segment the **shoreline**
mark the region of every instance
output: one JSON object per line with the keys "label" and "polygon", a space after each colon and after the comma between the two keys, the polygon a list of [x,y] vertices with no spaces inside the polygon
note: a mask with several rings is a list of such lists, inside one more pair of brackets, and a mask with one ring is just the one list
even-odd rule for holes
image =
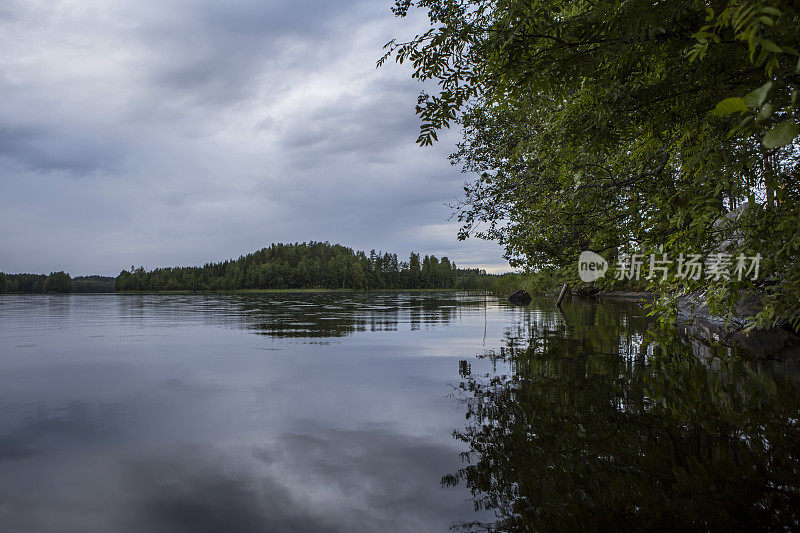
{"label": "shoreline", "polygon": [[174,290],[152,291],[129,291],[95,292],[49,293],[38,293],[34,292],[26,293],[0,293],[0,296],[11,295],[104,295],[165,294],[258,294],[283,293],[366,293],[389,292],[418,292],[422,293],[433,292],[459,292],[479,294],[486,294],[489,290],[476,290],[445,288],[403,289],[386,288],[380,289],[352,289],[294,288],[292,289],[238,289],[216,290]]}
{"label": "shoreline", "polygon": [[281,293],[354,293],[377,292],[483,292],[481,291],[471,291],[459,289],[394,289],[390,288],[380,289],[337,289],[315,288],[294,288],[290,289],[239,289],[217,290],[204,290],[192,291],[188,290],[142,291],[116,291],[108,294],[258,294]]}
{"label": "shoreline", "polygon": [[646,291],[610,291],[606,292],[601,292],[592,296],[599,298],[623,300],[634,300],[649,301],[657,298],[657,293]]}

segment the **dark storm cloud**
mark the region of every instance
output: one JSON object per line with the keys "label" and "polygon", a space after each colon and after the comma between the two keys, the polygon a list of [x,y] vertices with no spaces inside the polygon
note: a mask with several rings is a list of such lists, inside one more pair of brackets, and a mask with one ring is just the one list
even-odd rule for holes
{"label": "dark storm cloud", "polygon": [[388,1],[274,0],[143,1],[110,3],[75,1],[52,6],[26,2],[0,2],[4,47],[0,60],[0,225],[23,228],[0,238],[0,271],[45,271],[65,269],[75,274],[96,272],[113,274],[133,263],[149,267],[201,263],[240,255],[275,241],[328,240],[359,248],[448,254],[459,263],[503,266],[498,248],[480,243],[456,244],[456,225],[445,221],[451,213],[443,204],[458,196],[464,177],[446,161],[456,134],[444,135],[442,145],[427,150],[414,146],[418,124],[412,110],[418,89],[406,69],[393,65],[375,70],[382,44],[393,36],[414,33],[424,21],[393,19]]}
{"label": "dark storm cloud", "polygon": [[[144,45],[153,52],[152,81],[170,90],[178,91],[192,99],[211,104],[230,104],[250,95],[266,67],[279,64],[285,68],[307,66],[308,60],[325,51],[320,45],[335,32],[335,23],[348,12],[339,3],[328,0],[273,1],[232,1],[220,2],[215,0],[203,2],[184,2],[170,3],[165,18],[143,29],[138,35]],[[165,7],[151,5],[140,9],[154,9],[163,13]],[[280,84],[279,75],[271,77],[270,83]],[[297,53],[297,47],[302,51],[302,56]]]}
{"label": "dark storm cloud", "polygon": [[23,167],[38,172],[65,171],[74,175],[84,175],[96,171],[111,172],[117,169],[124,155],[122,147],[110,140],[101,138],[100,132],[60,132],[39,127],[16,126],[0,128],[0,157],[17,163]]}
{"label": "dark storm cloud", "polygon": [[371,80],[366,86],[363,93],[343,93],[324,105],[312,106],[297,113],[296,120],[281,126],[280,146],[289,156],[306,163],[323,160],[327,154],[338,154],[357,153],[366,163],[391,163],[398,147],[407,146],[410,140],[409,132],[414,132],[417,126],[417,120],[409,106],[402,104],[415,89],[414,84],[410,82],[393,84]]}

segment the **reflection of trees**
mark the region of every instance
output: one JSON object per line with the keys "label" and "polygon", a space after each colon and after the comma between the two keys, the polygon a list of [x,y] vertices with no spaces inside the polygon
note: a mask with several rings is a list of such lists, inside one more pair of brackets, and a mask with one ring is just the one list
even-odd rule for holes
{"label": "reflection of trees", "polygon": [[411,330],[426,326],[451,323],[464,309],[483,309],[484,297],[449,292],[435,293],[280,293],[229,295],[129,295],[119,300],[120,313],[133,319],[139,317],[143,320],[160,319],[178,324],[190,323],[193,318],[205,324],[218,325],[244,329],[260,334],[282,338],[320,338],[345,337],[361,331],[396,331],[399,324],[409,324]]}
{"label": "reflection of trees", "polygon": [[411,329],[419,329],[421,325],[447,324],[453,321],[460,308],[479,305],[480,301],[462,300],[451,294],[400,294],[385,293],[344,297],[340,294],[303,295],[301,300],[294,297],[279,301],[279,306],[274,300],[265,302],[254,299],[244,300],[240,305],[245,309],[243,326],[252,331],[274,337],[342,337],[365,331],[396,331],[400,323],[409,323]]}
{"label": "reflection of trees", "polygon": [[[727,358],[710,367],[691,355],[691,348],[675,340],[662,340],[659,346],[642,341],[647,326],[640,313],[601,305],[568,309],[564,318],[552,313],[538,313],[531,322],[524,342],[512,332],[507,336],[505,348],[491,355],[510,362],[513,376],[467,376],[458,389],[467,410],[468,425],[454,435],[469,446],[463,469],[442,479],[447,486],[464,482],[471,489],[477,508],[494,510],[498,521],[487,528],[502,531],[584,529],[608,529],[624,523],[635,529],[797,528],[800,524],[800,394],[796,380],[768,365]],[[461,364],[460,373],[469,374],[469,366]]]}

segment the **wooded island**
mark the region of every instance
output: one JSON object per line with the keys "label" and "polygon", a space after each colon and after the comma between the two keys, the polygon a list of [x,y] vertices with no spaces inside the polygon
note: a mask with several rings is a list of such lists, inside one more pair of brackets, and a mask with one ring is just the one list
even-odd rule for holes
{"label": "wooded island", "polygon": [[487,289],[496,277],[480,269],[460,269],[446,257],[411,253],[408,261],[399,261],[397,254],[372,251],[368,254],[341,245],[324,242],[287,244],[278,243],[235,259],[200,266],[159,268],[149,271],[141,267],[124,270],[116,277],[89,276],[72,279],[64,272],[53,273],[48,276],[39,274],[0,274],[0,292],[22,293],[83,292],[265,290],[296,289],[342,289],[365,290],[396,289],[445,289],[478,290]]}

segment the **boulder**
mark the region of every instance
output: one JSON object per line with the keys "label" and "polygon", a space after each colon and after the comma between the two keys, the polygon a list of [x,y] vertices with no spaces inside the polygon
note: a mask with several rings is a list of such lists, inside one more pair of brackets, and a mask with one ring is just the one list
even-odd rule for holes
{"label": "boulder", "polygon": [[600,293],[600,288],[592,285],[583,285],[578,287],[574,291],[574,295],[582,297],[589,297],[594,296]]}
{"label": "boulder", "polygon": [[518,290],[508,297],[508,301],[516,305],[527,305],[533,300],[530,294],[523,290]]}

